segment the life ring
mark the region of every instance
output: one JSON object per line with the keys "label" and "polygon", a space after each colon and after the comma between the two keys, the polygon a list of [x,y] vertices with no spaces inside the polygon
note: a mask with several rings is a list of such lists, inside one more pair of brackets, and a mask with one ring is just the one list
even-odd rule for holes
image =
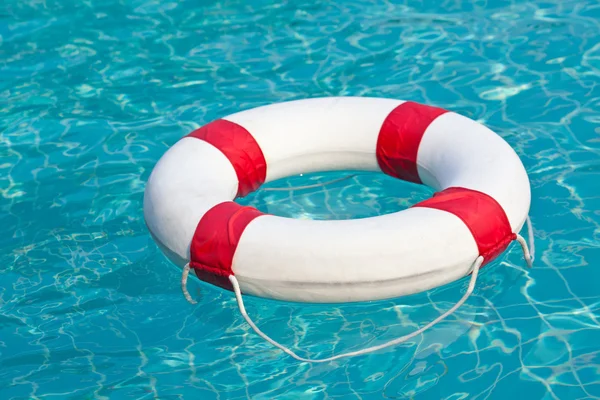
{"label": "life ring", "polygon": [[[243,293],[282,300],[305,302],[348,302],[383,299],[416,293],[454,281],[468,274],[479,255],[489,262],[503,252],[521,229],[527,219],[531,198],[529,179],[522,163],[513,149],[499,136],[483,125],[457,113],[415,102],[381,98],[349,97],[330,97],[290,101],[242,111],[208,123],[176,142],[158,161],[147,182],[144,199],[144,216],[149,230],[163,252],[176,264],[182,267],[189,263],[200,279],[230,289],[229,275],[235,276]],[[257,189],[265,182],[296,174],[329,170],[361,170],[380,171],[404,180],[428,185],[438,191],[433,197],[400,212],[364,219],[328,221],[300,220],[265,214],[252,207],[244,207],[232,201]]]}

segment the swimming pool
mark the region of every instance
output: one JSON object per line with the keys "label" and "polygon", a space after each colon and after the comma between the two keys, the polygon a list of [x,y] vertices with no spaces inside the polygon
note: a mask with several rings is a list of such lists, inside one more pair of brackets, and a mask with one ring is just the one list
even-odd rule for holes
{"label": "swimming pool", "polygon": [[[369,399],[392,398],[443,399],[571,399],[600,397],[600,285],[600,212],[600,6],[594,1],[346,1],[333,4],[323,1],[274,2],[270,1],[141,1],[5,0],[0,7],[0,198],[0,399],[136,398],[263,399]],[[536,232],[537,259],[533,270],[527,270],[517,245],[483,270],[474,295],[455,315],[414,341],[370,355],[323,364],[298,363],[258,338],[242,320],[231,293],[191,280],[188,288],[200,304],[188,305],[179,289],[180,271],[166,260],[148,234],[142,215],[143,187],[155,163],[171,144],[197,126],[238,110],[280,101],[328,95],[361,95],[407,99],[451,109],[489,125],[517,150],[533,183],[531,216]],[[302,355],[318,358],[387,341],[429,321],[458,300],[467,283],[465,279],[438,289],[405,298],[350,305],[303,305],[247,297],[246,308],[261,328]],[[301,218],[367,217],[400,210],[431,195],[429,190],[380,175],[361,173],[336,183],[307,190],[260,191],[241,201],[269,212]],[[355,171],[291,177],[267,187],[298,186],[345,177]]]}

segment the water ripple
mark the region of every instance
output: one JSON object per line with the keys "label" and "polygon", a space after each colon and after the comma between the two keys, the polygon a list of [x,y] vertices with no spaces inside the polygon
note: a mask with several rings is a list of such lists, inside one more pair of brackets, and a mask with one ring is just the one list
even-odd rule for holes
{"label": "water ripple", "polygon": [[[599,397],[600,292],[597,283],[600,254],[600,202],[597,191],[600,168],[600,7],[592,0],[510,1],[367,1],[203,1],[108,0],[104,1],[8,0],[0,6],[0,264],[0,393],[2,399],[42,398],[361,399],[400,398],[435,399],[570,399]],[[316,365],[297,363],[254,335],[241,317],[230,293],[193,280],[189,289],[200,304],[191,308],[179,292],[179,271],[166,260],[148,234],[142,215],[143,189],[151,170],[164,151],[184,134],[213,119],[244,109],[274,102],[326,95],[357,95],[401,98],[444,106],[489,125],[515,148],[529,172],[533,191],[531,215],[536,231],[538,255],[535,268],[527,271],[515,246],[483,271],[473,297],[450,319],[406,344],[368,356]],[[248,298],[247,309],[265,331],[307,356],[321,357],[382,342],[416,329],[452,305],[467,286],[463,280],[428,292],[400,299],[349,305],[304,305]],[[431,191],[377,175],[361,173],[344,181],[307,190],[260,191],[240,201],[273,213],[312,219],[364,217],[398,211],[430,195]],[[355,171],[294,177],[270,184],[274,188],[329,181]]]}

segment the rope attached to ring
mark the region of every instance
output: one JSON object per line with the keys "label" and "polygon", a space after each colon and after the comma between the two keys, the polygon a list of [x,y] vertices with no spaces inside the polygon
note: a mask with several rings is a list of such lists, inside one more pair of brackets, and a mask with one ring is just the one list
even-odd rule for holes
{"label": "rope attached to ring", "polygon": [[[323,363],[347,357],[359,356],[370,353],[395,345],[405,342],[425,332],[452,314],[465,303],[474,290],[479,271],[484,261],[484,256],[479,256],[475,261],[472,268],[472,272],[468,287],[464,295],[455,305],[432,321],[426,325],[408,334],[382,344],[321,359],[312,359],[299,356],[294,352],[285,346],[276,341],[260,330],[247,313],[245,307],[239,283],[234,275],[230,275],[229,279],[233,287],[238,307],[243,317],[256,334],[274,346],[278,348],[295,359],[302,362]],[[534,257],[534,238],[532,226],[529,217],[527,217],[529,243],[519,234],[516,235],[516,239],[521,246],[526,261],[529,268],[532,268]],[[197,304],[190,295],[187,289],[187,281],[190,270],[190,266],[188,262],[184,267],[181,280],[181,287],[186,300],[192,304]]]}
{"label": "rope attached to ring", "polygon": [[484,260],[483,256],[479,256],[473,265],[472,274],[467,290],[461,299],[450,309],[426,325],[411,333],[382,344],[359,350],[345,353],[330,357],[321,359],[312,359],[299,356],[291,350],[283,345],[277,342],[261,331],[247,314],[242,297],[241,291],[237,279],[232,275],[228,276],[233,286],[239,310],[246,321],[254,331],[262,338],[274,346],[280,349],[295,359],[303,362],[322,363],[331,361],[346,357],[350,357],[362,355],[374,352],[407,341],[431,328],[455,312],[468,298],[473,293],[479,270]]}

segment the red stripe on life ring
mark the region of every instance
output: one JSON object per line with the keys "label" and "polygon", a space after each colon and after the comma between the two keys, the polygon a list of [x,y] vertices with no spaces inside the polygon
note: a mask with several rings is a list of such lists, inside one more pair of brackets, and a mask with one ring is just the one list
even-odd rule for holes
{"label": "red stripe on life ring", "polygon": [[427,128],[437,117],[447,112],[443,109],[408,101],[395,108],[386,118],[380,130],[377,143],[376,154],[379,166],[384,173],[406,181],[417,183],[422,183],[419,176],[416,162],[420,143]]}
{"label": "red stripe on life ring", "polygon": [[197,225],[190,247],[190,267],[195,269],[196,274],[200,279],[218,286],[231,289],[228,276],[233,275],[232,266],[233,258],[240,239],[248,224],[256,218],[265,214],[254,208],[241,205],[237,203],[230,201],[218,204],[207,211]]}
{"label": "red stripe on life ring", "polygon": [[492,197],[484,193],[466,188],[452,187],[437,193],[431,198],[416,204],[412,207],[427,207],[445,211],[454,214],[464,222],[475,239],[480,255],[484,257],[484,264],[488,263],[501,254],[516,237],[512,230],[506,214],[500,204]]}
{"label": "red stripe on life ring", "polygon": [[221,151],[228,159],[234,167],[238,180],[238,186],[237,197],[243,197],[260,187],[265,181],[267,168],[265,159],[261,149],[252,135],[243,127],[235,123],[223,119],[219,119],[205,125],[189,134],[188,137],[192,137],[206,141]]}

